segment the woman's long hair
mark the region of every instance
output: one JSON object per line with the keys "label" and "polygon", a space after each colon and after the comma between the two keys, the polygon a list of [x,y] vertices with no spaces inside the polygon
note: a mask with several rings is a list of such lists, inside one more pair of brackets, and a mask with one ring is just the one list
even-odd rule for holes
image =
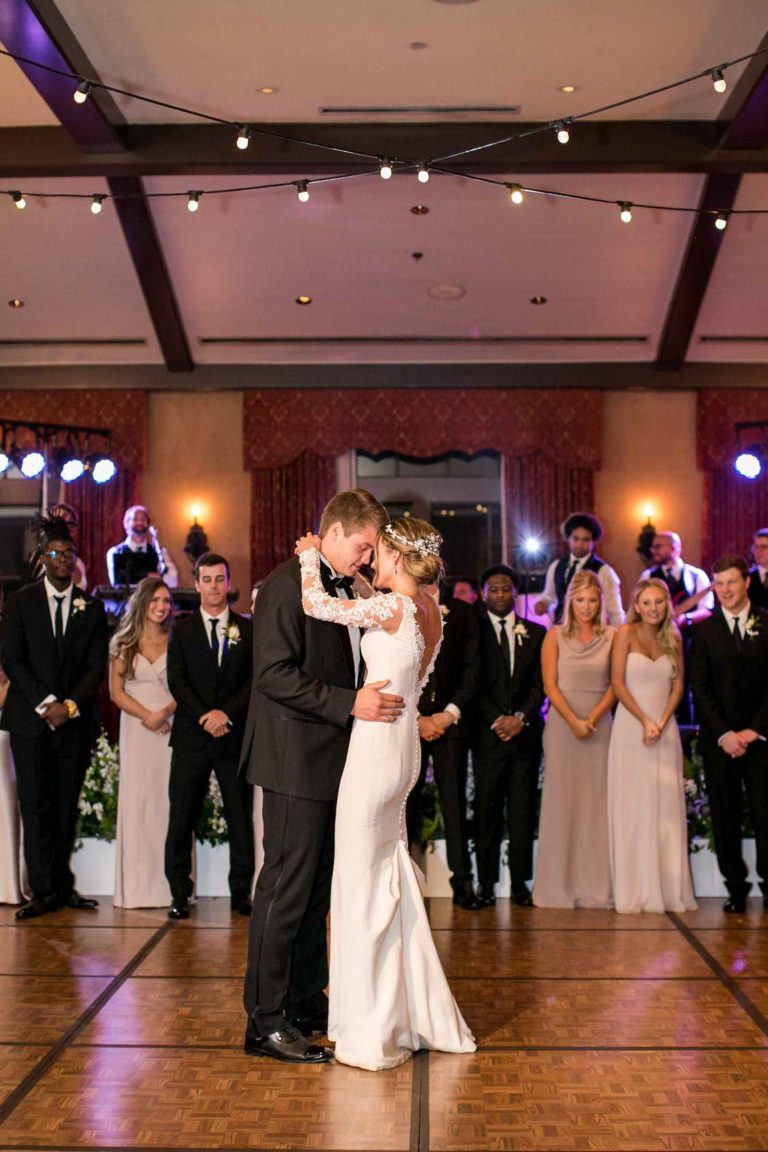
{"label": "woman's long hair", "polygon": [[642,593],[649,587],[663,592],[665,600],[665,615],[658,631],[658,641],[663,653],[667,655],[672,665],[672,679],[676,678],[681,656],[681,643],[679,630],[674,622],[670,592],[665,582],[657,578],[646,578],[640,580],[633,589],[631,596],[631,606],[627,615],[627,623],[634,624],[640,622],[641,618],[636,607],[637,601]]}
{"label": "woman's long hair", "polygon": [[[134,679],[134,666],[142,635],[146,624],[149,604],[160,587],[170,591],[162,578],[153,573],[140,581],[130,599],[119,626],[110,643],[110,659],[121,659],[125,667],[125,679]],[[170,612],[162,626],[166,633],[170,628],[171,614]]]}
{"label": "woman's long hair", "polygon": [[588,589],[596,592],[599,598],[598,609],[593,621],[593,628],[595,636],[602,636],[606,628],[606,612],[604,590],[595,572],[582,570],[574,575],[569,585],[564,604],[562,629],[565,636],[570,637],[574,635],[576,628],[576,620],[572,605],[572,599],[577,593]]}

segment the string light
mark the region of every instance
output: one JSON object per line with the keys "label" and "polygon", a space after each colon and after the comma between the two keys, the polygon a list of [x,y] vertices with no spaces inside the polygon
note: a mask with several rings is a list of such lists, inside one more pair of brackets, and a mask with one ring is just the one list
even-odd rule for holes
{"label": "string light", "polygon": [[102,209],[102,203],[106,196],[97,194],[93,196],[91,206],[91,212],[95,215],[101,214]]}
{"label": "string light", "polygon": [[18,209],[23,210],[26,206],[26,201],[21,192],[19,191],[12,191],[10,194],[15,204]]}
{"label": "string light", "polygon": [[187,207],[189,212],[197,212],[199,208],[199,203],[202,193],[198,191],[190,191],[188,194],[188,200]]}
{"label": "string light", "polygon": [[388,181],[392,176],[393,170],[390,162],[387,158],[383,158],[381,162],[380,173],[381,178]]}
{"label": "string light", "polygon": [[517,205],[522,204],[524,197],[522,188],[520,184],[514,183],[513,184],[507,185],[509,192],[511,202]]}
{"label": "string light", "polygon": [[568,126],[569,121],[558,121],[555,125],[557,139],[560,144],[567,144],[570,140],[570,134]]}
{"label": "string light", "polygon": [[422,161],[417,165],[417,178],[421,183],[425,184],[429,181],[430,177],[428,166]]}
{"label": "string light", "polygon": [[728,222],[728,214],[724,212],[717,213],[715,220],[715,226],[718,230],[723,231],[726,229]]}
{"label": "string light", "polygon": [[251,130],[246,124],[240,127],[240,128],[236,143],[239,150],[244,150],[248,148],[251,136]]}
{"label": "string light", "polygon": [[724,77],[723,66],[720,66],[712,69],[709,74],[713,82],[713,86],[715,91],[720,94],[724,93],[727,88],[727,83]]}
{"label": "string light", "polygon": [[92,89],[92,86],[90,82],[86,80],[81,80],[78,84],[73,95],[73,98],[76,103],[81,105],[85,103]]}
{"label": "string light", "polygon": [[628,202],[619,202],[620,212],[620,220],[624,223],[629,224],[632,220],[632,205]]}
{"label": "string light", "polygon": [[308,183],[306,180],[302,180],[297,183],[297,194],[299,202],[305,203],[309,201],[310,196],[308,188]]}

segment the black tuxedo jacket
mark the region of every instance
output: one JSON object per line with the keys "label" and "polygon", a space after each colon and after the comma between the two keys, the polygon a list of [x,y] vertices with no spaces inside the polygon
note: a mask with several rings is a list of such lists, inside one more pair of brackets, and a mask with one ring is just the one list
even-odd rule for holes
{"label": "black tuxedo jacket", "polygon": [[[299,559],[289,560],[274,570],[259,591],[254,612],[254,661],[253,686],[241,761],[250,782],[278,793],[321,801],[335,800],[345,760],[351,727],[351,712],[356,696],[354,663],[347,627],[307,617],[302,609]],[[323,564],[321,574],[328,591],[328,571]]]}
{"label": "black tuxedo jacket", "polygon": [[753,627],[757,634],[754,638],[745,637],[738,653],[728,623],[719,607],[710,618],[694,624],[692,632],[691,679],[702,739],[706,742],[715,742],[727,731],[751,728],[768,738],[768,613],[760,609],[752,609],[749,616],[756,621]]}
{"label": "black tuxedo jacket", "polygon": [[478,613],[474,607],[457,600],[444,607],[443,639],[432,674],[423,691],[419,703],[419,712],[425,716],[444,711],[447,704],[452,703],[461,711],[461,720],[447,729],[444,738],[468,738],[472,729],[472,716],[476,698],[480,668],[480,638]]}
{"label": "black tuxedo jacket", "polygon": [[[219,666],[210,645],[210,638],[200,611],[174,623],[169,638],[167,664],[169,689],[177,704],[169,743],[174,750],[196,753],[215,752],[216,756],[239,758],[250,692],[252,668],[252,625],[250,620],[230,611],[229,626],[236,625],[241,635],[235,644],[229,640]],[[216,738],[207,733],[199,723],[200,717],[212,709],[223,710],[232,722],[232,728],[227,735]]]}
{"label": "black tuxedo jacket", "polygon": [[50,694],[58,700],[71,699],[78,705],[81,716],[63,727],[77,726],[80,731],[95,731],[98,723],[94,697],[106,671],[108,648],[108,632],[106,615],[102,603],[75,587],[60,656],[56,645],[44,583],[39,581],[22,589],[9,598],[0,624],[0,644],[4,668],[11,681],[0,726],[9,732],[30,737],[40,736],[48,730],[45,722],[34,709]]}
{"label": "black tuxedo jacket", "polygon": [[478,701],[481,746],[485,750],[497,747],[509,751],[515,742],[503,743],[490,731],[490,727],[499,716],[523,712],[527,726],[516,741],[539,740],[541,733],[541,720],[539,711],[544,697],[541,664],[541,650],[546,631],[544,627],[533,622],[516,617],[515,621],[524,625],[527,635],[522,637],[510,636],[510,645],[514,644],[514,669],[511,679],[504,663],[501,649],[493,625],[486,614],[480,618],[481,665]]}
{"label": "black tuxedo jacket", "polygon": [[756,565],[749,569],[750,583],[748,590],[749,599],[753,607],[768,609],[768,589],[762,582],[760,572]]}

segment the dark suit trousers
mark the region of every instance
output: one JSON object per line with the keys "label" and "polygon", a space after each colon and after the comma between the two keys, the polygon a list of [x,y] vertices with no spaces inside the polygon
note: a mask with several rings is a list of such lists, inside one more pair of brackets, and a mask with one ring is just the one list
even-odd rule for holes
{"label": "dark suit trousers", "polygon": [[74,877],[69,864],[75,840],[79,797],[90,758],[90,735],[76,720],[55,731],[46,731],[37,738],[11,734],[10,741],[16,769],[18,797],[24,832],[24,851],[30,884],[34,897],[41,898],[56,895],[66,898],[74,888]]}
{"label": "dark suit trousers", "polygon": [[540,741],[527,731],[506,744],[498,740],[497,746],[490,745],[487,736],[481,742],[480,760],[475,775],[475,808],[476,854],[479,884],[491,892],[499,877],[499,859],[504,827],[504,807],[506,802],[509,839],[509,872],[512,880],[529,880],[533,870],[533,847],[541,750]]}
{"label": "dark suit trousers", "polygon": [[732,759],[708,738],[700,741],[700,749],[703,756],[706,786],[710,805],[718,865],[730,893],[737,897],[746,895],[750,888],[747,878],[747,870],[742,853],[742,779],[747,793],[748,805],[756,840],[756,866],[763,890],[768,892],[768,748],[762,741],[753,743],[743,757]]}
{"label": "dark suit trousers", "polygon": [[201,814],[208,788],[211,771],[215,772],[221,791],[228,831],[230,856],[229,885],[232,897],[241,898],[251,893],[255,864],[253,825],[253,787],[242,777],[238,777],[238,760],[230,757],[217,757],[215,746],[202,753],[192,753],[177,749],[173,749],[169,787],[170,810],[168,831],[165,848],[165,871],[174,900],[188,898],[194,890],[191,875],[191,849],[193,835]]}
{"label": "dark suit trousers", "polygon": [[445,736],[435,742],[421,742],[421,770],[419,778],[408,798],[406,816],[410,842],[416,839],[420,797],[423,789],[429,758],[431,757],[445,834],[448,867],[452,873],[451,883],[454,891],[463,892],[472,881],[471,863],[468,847],[466,786],[469,740]]}
{"label": "dark suit trousers", "polygon": [[324,990],[328,982],[327,927],[334,848],[335,801],[324,802],[286,796],[265,789],[263,794],[264,862],[258,877],[249,928],[249,947],[244,989],[244,1003],[247,1014],[259,1035],[267,1035],[281,1028],[286,1014],[290,1017],[312,1016],[328,1010]]}

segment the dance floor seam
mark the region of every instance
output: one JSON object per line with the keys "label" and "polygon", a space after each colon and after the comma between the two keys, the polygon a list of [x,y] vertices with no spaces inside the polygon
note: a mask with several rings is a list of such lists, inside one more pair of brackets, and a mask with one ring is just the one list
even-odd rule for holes
{"label": "dance floor seam", "polygon": [[543,1152],[768,1152],[768,917],[754,900],[744,918],[726,917],[720,901],[704,900],[698,913],[630,918],[586,910],[520,909],[501,899],[496,908],[472,915],[453,908],[449,899],[428,901],[438,951],[463,1012],[479,1041],[474,1057],[422,1051],[406,1064],[378,1075],[337,1064],[303,1068],[243,1056],[241,986],[247,947],[247,923],[231,920],[228,900],[201,900],[182,926],[164,920],[164,913],[115,909],[105,900],[96,915],[59,913],[29,925],[14,925],[12,908],[0,911],[0,1152],[113,1152],[117,1149],[169,1152],[214,1148],[223,1152],[482,1152],[521,1149]]}

